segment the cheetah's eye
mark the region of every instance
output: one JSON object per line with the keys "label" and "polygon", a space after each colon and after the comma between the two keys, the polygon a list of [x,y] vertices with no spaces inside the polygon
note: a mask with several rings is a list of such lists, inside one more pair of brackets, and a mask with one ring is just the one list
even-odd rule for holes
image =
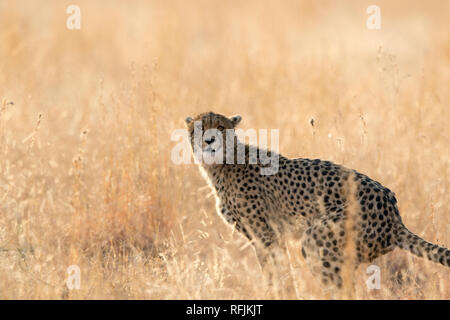
{"label": "cheetah's eye", "polygon": [[223,126],[219,126],[216,128],[220,131],[223,131],[225,128]]}

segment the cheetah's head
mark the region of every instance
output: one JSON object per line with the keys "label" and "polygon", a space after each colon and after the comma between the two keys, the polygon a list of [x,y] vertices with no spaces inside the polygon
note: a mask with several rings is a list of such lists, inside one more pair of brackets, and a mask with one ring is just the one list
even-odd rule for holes
{"label": "cheetah's head", "polygon": [[230,117],[210,112],[200,114],[194,118],[188,117],[184,120],[189,133],[191,145],[196,159],[201,162],[208,165],[215,164],[221,164],[226,162],[226,154],[227,146],[233,148],[236,139],[235,128],[241,120],[241,116],[237,115]]}

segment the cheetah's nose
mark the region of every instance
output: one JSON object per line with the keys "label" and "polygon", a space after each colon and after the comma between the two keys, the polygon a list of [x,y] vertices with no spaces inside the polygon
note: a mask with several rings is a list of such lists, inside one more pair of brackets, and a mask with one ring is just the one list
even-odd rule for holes
{"label": "cheetah's nose", "polygon": [[208,145],[212,144],[215,140],[215,137],[211,137],[210,139],[206,139],[205,141]]}

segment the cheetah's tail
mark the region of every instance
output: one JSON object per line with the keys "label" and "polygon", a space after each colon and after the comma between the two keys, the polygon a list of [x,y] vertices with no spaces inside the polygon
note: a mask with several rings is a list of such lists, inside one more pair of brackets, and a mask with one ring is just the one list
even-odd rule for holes
{"label": "cheetah's tail", "polygon": [[405,226],[402,225],[397,228],[396,242],[397,246],[403,249],[407,250],[416,255],[420,257],[424,257],[434,262],[439,263],[445,266],[450,267],[450,250],[448,249],[426,241],[420,237],[408,230]]}

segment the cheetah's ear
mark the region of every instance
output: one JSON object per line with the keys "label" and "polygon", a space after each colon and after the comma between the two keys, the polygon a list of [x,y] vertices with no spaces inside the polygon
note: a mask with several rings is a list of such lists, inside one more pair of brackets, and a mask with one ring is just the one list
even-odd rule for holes
{"label": "cheetah's ear", "polygon": [[234,115],[236,116],[232,116],[230,119],[234,126],[237,126],[240,122],[242,119],[243,118],[239,115]]}
{"label": "cheetah's ear", "polygon": [[185,117],[185,122],[187,125],[191,123],[193,120],[193,118],[189,116],[186,118]]}

